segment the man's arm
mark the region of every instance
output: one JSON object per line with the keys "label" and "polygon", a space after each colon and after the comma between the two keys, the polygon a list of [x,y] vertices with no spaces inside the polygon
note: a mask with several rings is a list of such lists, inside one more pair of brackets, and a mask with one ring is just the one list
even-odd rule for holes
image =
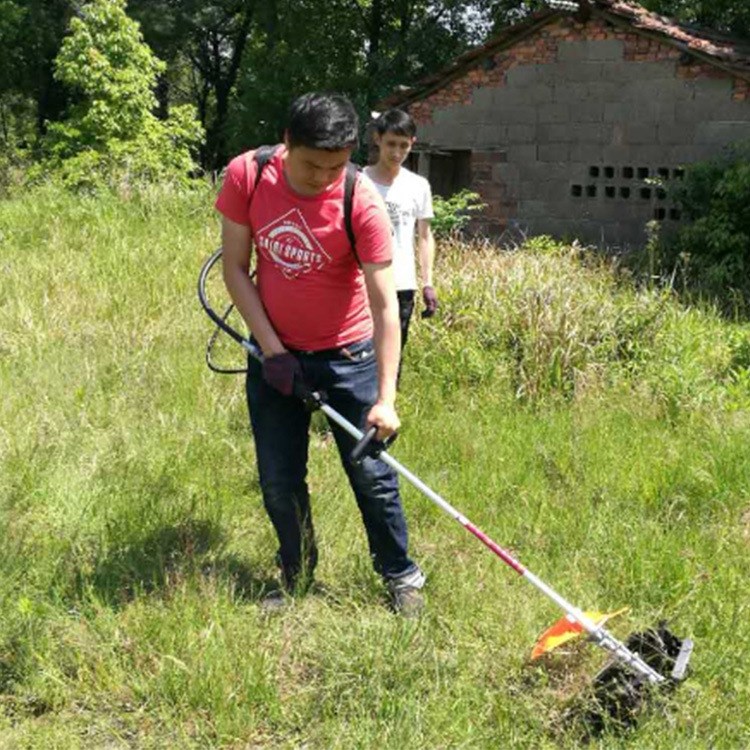
{"label": "man's arm", "polygon": [[435,242],[431,227],[431,223],[430,219],[417,219],[417,247],[423,288],[425,286],[433,286],[433,268],[435,253]]}
{"label": "man's arm", "polygon": [[235,222],[224,216],[222,220],[222,246],[223,278],[230,296],[251,332],[260,345],[264,356],[269,357],[286,351],[268,318],[254,283],[249,276],[251,237],[250,227]]}
{"label": "man's arm", "polygon": [[378,368],[378,391],[377,400],[368,415],[368,424],[378,426],[377,438],[383,440],[395,432],[401,425],[395,410],[396,386],[401,344],[397,298],[391,263],[364,263],[363,269],[374,326],[374,342]]}
{"label": "man's arm", "polygon": [[417,219],[417,240],[419,261],[422,278],[422,296],[425,307],[421,317],[430,317],[435,314],[438,306],[438,299],[433,284],[433,267],[435,252],[435,243],[429,218]]}

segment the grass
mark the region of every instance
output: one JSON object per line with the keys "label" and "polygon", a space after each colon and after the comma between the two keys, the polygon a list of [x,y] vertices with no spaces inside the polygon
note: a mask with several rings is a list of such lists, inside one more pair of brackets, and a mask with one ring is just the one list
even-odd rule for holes
{"label": "grass", "polygon": [[[202,359],[210,326],[194,296],[198,269],[218,240],[209,192],[148,194],[123,203],[112,198],[83,199],[42,191],[0,205],[0,586],[0,748],[573,748],[581,745],[580,726],[563,719],[604,655],[578,643],[541,666],[527,662],[536,635],[560,613],[410,486],[404,489],[414,555],[429,572],[429,612],[420,622],[403,622],[388,613],[380,585],[369,567],[363,530],[332,445],[319,430],[314,434],[309,467],[325,592],[305,598],[280,617],[264,618],[256,603],[272,577],[275,543],[258,491],[241,379],[210,374]],[[690,678],[674,697],[656,706],[631,734],[606,733],[591,746],[666,748],[744,747],[750,744],[750,681],[742,646],[750,639],[750,506],[748,329],[655,291],[638,289],[580,250],[540,239],[513,254],[447,244],[439,250],[440,317],[414,322],[399,400],[404,428],[392,454],[564,595],[584,608],[632,608],[611,626],[618,636],[668,617],[675,632],[697,640]],[[236,365],[242,354],[223,341],[216,358]]]}

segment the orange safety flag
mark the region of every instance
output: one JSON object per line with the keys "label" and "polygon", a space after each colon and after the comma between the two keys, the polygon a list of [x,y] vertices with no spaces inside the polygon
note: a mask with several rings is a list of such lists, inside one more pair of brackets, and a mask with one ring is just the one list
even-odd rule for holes
{"label": "orange safety flag", "polygon": [[[583,626],[569,615],[565,615],[544,631],[538,639],[532,651],[531,660],[536,659],[585,632]],[[586,617],[597,625],[603,624],[614,617],[628,611],[628,606],[614,612],[608,613],[603,613],[596,611],[588,611],[583,613]]]}

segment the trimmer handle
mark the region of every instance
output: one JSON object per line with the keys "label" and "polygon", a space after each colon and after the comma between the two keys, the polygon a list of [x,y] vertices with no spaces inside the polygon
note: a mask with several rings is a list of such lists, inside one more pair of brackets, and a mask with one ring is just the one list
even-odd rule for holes
{"label": "trimmer handle", "polygon": [[376,440],[377,426],[373,425],[365,433],[357,443],[350,453],[350,459],[352,463],[359,464],[365,456],[377,457],[395,441],[397,434],[395,433],[383,441]]}
{"label": "trimmer handle", "polygon": [[302,382],[295,378],[293,385],[293,395],[300,399],[304,404],[308,411],[312,412],[320,408],[321,404],[325,401],[325,394],[318,391],[313,391],[308,387],[306,383]]}

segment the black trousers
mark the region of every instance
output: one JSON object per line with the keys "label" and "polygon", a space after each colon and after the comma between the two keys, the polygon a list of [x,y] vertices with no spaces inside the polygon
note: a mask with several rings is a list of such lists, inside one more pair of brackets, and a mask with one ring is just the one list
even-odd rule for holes
{"label": "black trousers", "polygon": [[399,313],[401,333],[401,347],[403,352],[407,342],[409,325],[413,312],[415,304],[415,290],[401,290],[397,292],[399,307]]}
{"label": "black trousers", "polygon": [[398,371],[397,384],[400,382],[401,369],[403,360],[403,354],[408,337],[408,332],[411,318],[413,313],[415,292],[414,290],[399,290],[397,293],[399,308],[399,313],[401,336],[401,354]]}

